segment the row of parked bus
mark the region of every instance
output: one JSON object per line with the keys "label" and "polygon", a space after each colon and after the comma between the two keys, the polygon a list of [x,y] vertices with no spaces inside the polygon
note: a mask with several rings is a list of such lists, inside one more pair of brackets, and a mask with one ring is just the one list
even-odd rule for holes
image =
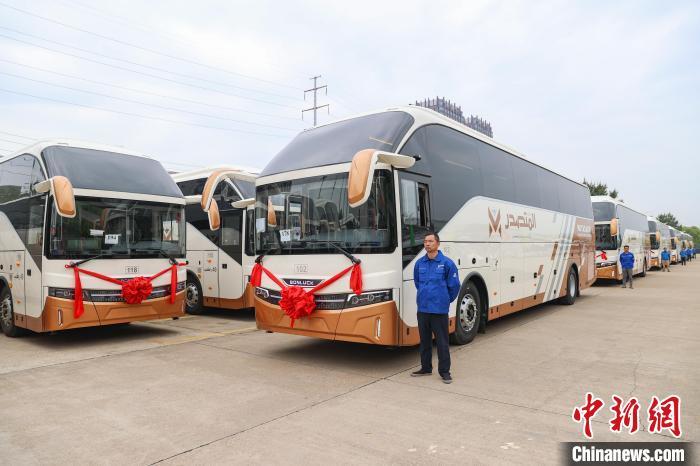
{"label": "row of parked bus", "polygon": [[196,314],[208,306],[229,309],[254,308],[259,329],[328,339],[396,346],[418,344],[413,264],[422,254],[423,234],[438,230],[443,251],[459,266],[462,291],[449,314],[452,343],[466,344],[492,320],[552,300],[573,304],[578,294],[599,278],[620,279],[617,255],[624,244],[637,256],[635,274],[659,266],[659,250],[667,248],[676,262],[682,248],[694,248],[691,238],[608,197],[590,197],[588,187],[527,160],[520,153],[431,110],[410,106],[368,114],[309,129],[299,134],[258,173],[230,166],[171,175],[153,158],[119,149],[67,141],[41,142],[0,160],[0,324],[5,335],[14,336],[27,329],[40,332]]}

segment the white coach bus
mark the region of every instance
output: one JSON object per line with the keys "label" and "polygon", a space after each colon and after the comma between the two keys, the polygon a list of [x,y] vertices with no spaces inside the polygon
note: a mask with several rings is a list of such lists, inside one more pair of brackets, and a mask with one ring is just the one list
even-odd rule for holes
{"label": "white coach bus", "polygon": [[186,270],[176,261],[185,257],[184,199],[179,189],[159,162],[147,157],[118,148],[67,141],[47,141],[37,143],[0,160],[0,324],[5,335],[16,336],[24,329],[41,332],[182,316]]}
{"label": "white coach bus", "polygon": [[[348,119],[303,131],[268,164],[256,182],[256,248],[265,271],[256,292],[256,321],[259,329],[330,339],[386,345],[416,345],[419,341],[413,273],[414,263],[423,253],[423,235],[431,229],[440,232],[442,251],[454,260],[460,271],[461,291],[449,314],[452,341],[461,345],[472,340],[486,322],[559,297],[569,304],[595,280],[593,218],[588,188],[530,162],[503,145],[431,110],[408,106]],[[334,282],[314,295],[315,310],[309,316],[293,321],[280,305],[284,288],[290,297],[295,286],[311,291],[327,282]],[[362,286],[346,275],[337,277],[360,260]]]}
{"label": "white coach bus", "polygon": [[650,249],[650,257],[649,268],[661,268],[660,254],[665,247],[670,253],[671,249],[671,240],[669,227],[656,219],[655,217],[649,216],[647,218],[648,222]]}
{"label": "white coach bus", "polygon": [[[186,297],[186,313],[201,314],[204,306],[209,307],[235,310],[254,307],[253,291],[248,285],[248,278],[254,262],[254,218],[255,173],[238,167],[211,167],[172,175],[187,201],[186,213],[187,219],[187,257],[188,263]],[[212,230],[201,206],[202,198],[208,176],[224,172],[230,175],[216,187],[213,196],[220,213],[220,228]]]}
{"label": "white coach bus", "polygon": [[671,264],[680,263],[681,240],[681,232],[673,227],[669,226],[670,233],[671,253]]}
{"label": "white coach bus", "polygon": [[622,272],[618,261],[618,257],[626,244],[635,257],[633,273],[645,276],[649,266],[651,254],[651,247],[649,235],[649,223],[646,215],[634,210],[617,200],[608,196],[593,196],[592,200],[595,223],[596,263],[596,278],[622,280]]}

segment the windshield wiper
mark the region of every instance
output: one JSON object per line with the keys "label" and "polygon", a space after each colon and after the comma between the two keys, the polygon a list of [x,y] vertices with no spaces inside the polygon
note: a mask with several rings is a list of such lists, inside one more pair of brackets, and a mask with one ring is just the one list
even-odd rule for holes
{"label": "windshield wiper", "polygon": [[361,260],[357,258],[346,249],[339,245],[336,241],[324,240],[302,240],[301,242],[304,244],[322,244],[326,243],[333,246],[355,264],[360,264]]}
{"label": "windshield wiper", "polygon": [[138,253],[153,254],[157,254],[157,255],[168,259],[171,265],[177,265],[178,262],[169,254],[164,250],[162,249],[134,249],[134,252]]}
{"label": "windshield wiper", "polygon": [[102,253],[97,255],[76,261],[71,261],[69,264],[70,267],[75,267],[82,264],[92,260],[100,258],[112,257],[115,255],[112,253]]}

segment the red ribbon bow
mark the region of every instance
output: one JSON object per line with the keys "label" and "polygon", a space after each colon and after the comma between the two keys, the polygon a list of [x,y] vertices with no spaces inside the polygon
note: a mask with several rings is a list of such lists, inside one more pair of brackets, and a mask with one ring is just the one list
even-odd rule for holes
{"label": "red ribbon bow", "polygon": [[279,303],[280,307],[290,318],[291,322],[290,327],[293,328],[295,320],[300,318],[309,316],[315,309],[315,305],[314,294],[320,290],[332,284],[351,271],[350,280],[350,287],[356,295],[361,294],[363,285],[361,268],[359,262],[355,263],[308,291],[298,286],[287,286],[271,272],[262,265],[261,261],[257,261],[251,273],[250,282],[252,286],[258,287],[261,285],[262,275],[264,273],[281,288],[281,292],[282,298]]}
{"label": "red ribbon bow", "polygon": [[153,288],[152,281],[169,271],[171,272],[170,294],[169,299],[170,304],[175,303],[175,296],[177,288],[177,267],[186,265],[186,263],[176,263],[148,278],[140,276],[133,278],[124,282],[89,270],[79,268],[77,264],[67,264],[65,268],[72,268],[74,272],[75,283],[74,298],[74,317],[78,318],[84,313],[83,294],[80,272],[108,282],[121,286],[121,295],[127,304],[139,304],[150,296]]}

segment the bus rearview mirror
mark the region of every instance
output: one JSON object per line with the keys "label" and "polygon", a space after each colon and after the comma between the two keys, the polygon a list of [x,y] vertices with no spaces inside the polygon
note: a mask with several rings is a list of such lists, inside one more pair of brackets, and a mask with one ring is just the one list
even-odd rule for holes
{"label": "bus rearview mirror", "polygon": [[612,218],[610,224],[610,233],[613,237],[618,235],[618,219],[616,218]]}
{"label": "bus rearview mirror", "polygon": [[201,205],[202,209],[207,213],[212,203],[217,186],[225,179],[229,179],[233,181],[238,180],[246,181],[254,183],[257,176],[240,170],[232,169],[221,169],[213,172],[208,177],[202,192]]}
{"label": "bus rearview mirror", "polygon": [[38,183],[33,187],[37,192],[42,193],[50,192],[54,196],[55,202],[55,207],[57,212],[61,217],[72,218],[76,217],[76,207],[73,187],[69,179],[63,176],[55,176],[47,180]]}
{"label": "bus rearview mirror", "polygon": [[209,226],[212,231],[217,231],[220,227],[220,216],[217,202],[215,201],[211,203],[207,213],[208,214]]}
{"label": "bus rearview mirror", "polygon": [[351,208],[357,207],[365,203],[369,197],[372,185],[374,173],[377,163],[387,163],[393,167],[401,169],[405,168],[409,168],[415,164],[416,160],[414,157],[371,149],[365,149],[357,152],[352,159],[348,179],[348,203]]}

